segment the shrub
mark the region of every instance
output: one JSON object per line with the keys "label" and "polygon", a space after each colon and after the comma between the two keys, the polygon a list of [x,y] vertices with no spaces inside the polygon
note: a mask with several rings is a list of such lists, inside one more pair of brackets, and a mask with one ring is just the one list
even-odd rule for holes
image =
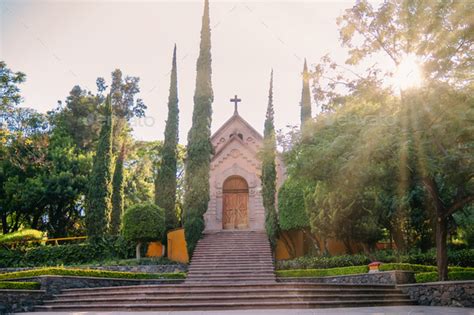
{"label": "shrub", "polygon": [[132,272],[125,272],[101,270],[87,269],[69,269],[57,267],[50,268],[45,268],[0,274],[0,280],[13,279],[38,276],[49,275],[76,276],[110,278],[133,279],[185,279],[185,273],[178,272],[174,273],[165,273],[159,274]]}
{"label": "shrub", "polygon": [[276,264],[278,269],[321,269],[341,267],[355,266],[366,265],[372,261],[369,258],[363,255],[343,255],[341,256],[326,257],[324,256],[319,257],[313,256],[307,256],[301,257],[291,260],[284,261],[280,261]]}
{"label": "shrub", "polygon": [[36,282],[14,282],[2,281],[4,282],[0,282],[0,289],[6,289],[25,290],[36,290],[40,289],[41,285],[40,283]]}
{"label": "shrub", "polygon": [[380,265],[379,270],[382,271],[400,270],[418,272],[429,272],[436,271],[437,267],[433,266],[429,266],[416,264],[398,263],[384,263]]}
{"label": "shrub", "polygon": [[114,258],[117,259],[124,259],[133,257],[133,243],[128,242],[121,237],[115,237],[104,239],[100,242],[92,243],[60,245],[55,246],[49,245],[35,247],[24,249],[9,250],[5,249],[0,250],[0,267],[24,267],[47,266],[70,265],[84,264],[92,262],[101,261]]}
{"label": "shrub", "polygon": [[282,270],[276,271],[277,276],[282,277],[318,277],[333,276],[344,275],[359,274],[363,274],[368,272],[368,266],[353,266],[349,267],[334,268],[324,269],[306,269],[286,270]]}
{"label": "shrub", "polygon": [[298,181],[290,178],[285,181],[278,193],[278,211],[280,227],[284,230],[300,229],[309,227],[309,220],[305,209],[304,194],[305,185]]}
{"label": "shrub", "polygon": [[165,221],[164,210],[160,208],[152,203],[141,203],[143,204],[138,204],[131,207],[125,212],[123,219],[123,236],[128,240],[136,242],[136,258],[140,260],[140,247],[142,242],[160,240],[163,238],[165,231]]}
{"label": "shrub", "polygon": [[[449,271],[448,274],[448,279],[451,280],[474,280],[474,271]],[[434,282],[438,281],[438,273],[436,272],[424,272],[416,274],[415,273],[415,278],[417,283]]]}
{"label": "shrub", "polygon": [[0,244],[14,243],[19,242],[25,242],[33,240],[41,240],[43,237],[43,232],[33,229],[24,229],[26,230],[22,230],[2,235],[0,235]]}

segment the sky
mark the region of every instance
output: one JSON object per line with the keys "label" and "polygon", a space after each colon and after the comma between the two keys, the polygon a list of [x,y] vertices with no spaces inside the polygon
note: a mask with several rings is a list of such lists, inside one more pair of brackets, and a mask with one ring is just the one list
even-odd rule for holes
{"label": "sky", "polygon": [[[138,140],[162,140],[166,117],[172,52],[175,42],[177,47],[179,105],[180,109],[180,143],[185,144],[188,131],[191,125],[197,59],[199,47],[203,1],[18,1],[0,0],[0,57],[12,71],[23,71],[27,76],[27,81],[20,86],[25,106],[44,112],[56,108],[58,100],[64,100],[74,85],[96,92],[96,77],[104,77],[110,84],[112,71],[119,67],[125,75],[140,77],[140,96],[148,107],[145,118],[132,121],[133,135]],[[233,104],[229,101],[236,93],[242,100],[239,106],[239,114],[262,133],[267,103],[270,71],[274,69],[274,94],[275,124],[277,129],[299,124],[301,89],[302,85],[301,76],[304,58],[311,64],[316,64],[323,55],[330,53],[337,60],[343,61],[345,57],[344,49],[340,46],[336,18],[353,5],[353,1],[287,1],[235,2],[210,0],[212,55],[212,81],[214,93],[212,130],[216,131],[233,113]]]}

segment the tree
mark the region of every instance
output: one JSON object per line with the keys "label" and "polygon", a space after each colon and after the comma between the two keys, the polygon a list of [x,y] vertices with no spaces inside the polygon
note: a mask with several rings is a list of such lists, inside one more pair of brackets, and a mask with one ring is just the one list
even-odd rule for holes
{"label": "tree", "polygon": [[311,96],[310,92],[309,83],[310,76],[308,71],[306,59],[305,58],[303,73],[302,72],[303,83],[301,101],[300,105],[301,107],[301,111],[300,115],[301,123],[300,128],[302,131],[304,127],[308,120],[312,119],[311,102]]}
{"label": "tree", "polygon": [[202,22],[200,50],[197,65],[196,85],[194,97],[194,105],[192,122],[192,126],[188,134],[188,138],[185,179],[184,214],[183,218],[187,245],[189,254],[192,255],[197,242],[200,238],[204,229],[204,215],[207,210],[210,190],[209,183],[210,160],[213,149],[210,139],[211,134],[210,125],[211,127],[213,94],[211,76],[212,72],[211,67],[211,39],[209,9],[209,2],[206,0]]}
{"label": "tree", "polygon": [[112,206],[110,226],[110,233],[113,235],[118,235],[120,232],[121,223],[124,209],[124,176],[123,172],[125,156],[125,143],[123,143],[121,149],[120,153],[116,160],[114,172],[112,180]]}
{"label": "tree", "polygon": [[166,122],[164,143],[161,152],[161,163],[155,183],[155,203],[165,211],[165,215],[166,229],[169,230],[178,227],[178,216],[176,210],[177,173],[177,161],[179,133],[179,116],[178,102],[177,79],[176,50],[176,45],[174,46],[173,56],[168,104],[168,117]]}
{"label": "tree", "polygon": [[1,98],[0,111],[2,115],[13,109],[13,107],[21,103],[22,97],[21,99],[20,90],[18,85],[24,82],[26,77],[24,73],[20,72],[13,72],[9,69],[4,61],[0,61],[0,92]]}
{"label": "tree", "polygon": [[262,192],[263,203],[265,210],[265,225],[268,237],[273,248],[276,246],[278,231],[278,221],[275,204],[276,190],[276,165],[275,161],[276,155],[276,141],[274,123],[273,94],[273,69],[271,75],[267,109],[264,127],[264,142],[261,154],[262,156],[262,168],[261,172]]}
{"label": "tree", "polygon": [[105,114],[100,133],[96,152],[93,163],[93,166],[89,181],[89,186],[87,198],[86,226],[88,235],[91,240],[95,241],[102,237],[106,234],[109,227],[111,207],[111,178],[112,142],[112,128],[113,120],[111,100],[111,96],[108,96],[105,103]]}
{"label": "tree", "polygon": [[165,225],[164,210],[151,203],[141,203],[143,204],[138,204],[126,210],[123,219],[123,225],[122,232],[125,239],[136,242],[136,258],[140,260],[141,256],[140,249],[142,242],[156,241],[162,239],[165,232]]}

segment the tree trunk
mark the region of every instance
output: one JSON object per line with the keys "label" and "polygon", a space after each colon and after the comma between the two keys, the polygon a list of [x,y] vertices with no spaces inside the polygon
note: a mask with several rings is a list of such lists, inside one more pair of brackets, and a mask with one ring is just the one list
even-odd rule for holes
{"label": "tree trunk", "polygon": [[136,259],[139,260],[141,259],[141,250],[140,252],[141,246],[141,242],[138,242],[136,245]]}
{"label": "tree trunk", "polygon": [[315,237],[314,236],[309,228],[303,228],[303,232],[311,241],[316,251],[320,254],[322,253],[322,251],[321,247],[317,238]]}
{"label": "tree trunk", "polygon": [[436,244],[437,252],[436,250],[437,257],[438,279],[441,281],[448,281],[448,270],[447,247],[447,220],[443,215],[438,216],[436,224]]}

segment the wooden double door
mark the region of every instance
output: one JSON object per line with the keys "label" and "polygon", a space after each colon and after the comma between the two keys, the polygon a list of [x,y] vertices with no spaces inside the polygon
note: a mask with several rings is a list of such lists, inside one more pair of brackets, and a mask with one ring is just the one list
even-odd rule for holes
{"label": "wooden double door", "polygon": [[223,229],[244,229],[248,227],[248,185],[245,179],[239,176],[231,176],[224,182],[223,189]]}

